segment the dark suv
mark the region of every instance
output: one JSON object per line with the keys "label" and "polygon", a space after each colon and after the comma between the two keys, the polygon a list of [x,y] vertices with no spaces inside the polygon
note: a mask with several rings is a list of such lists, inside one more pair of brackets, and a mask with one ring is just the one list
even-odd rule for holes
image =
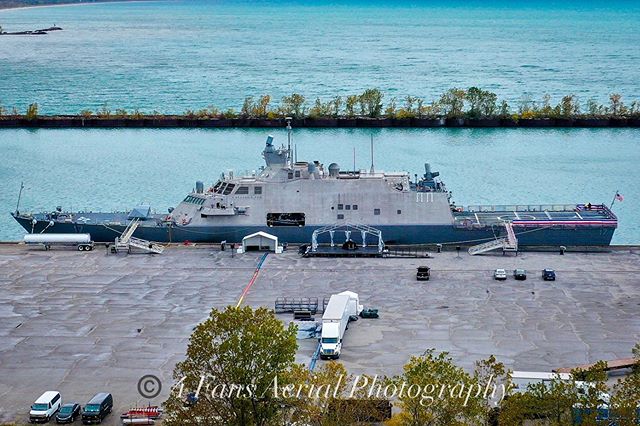
{"label": "dark suv", "polygon": [[85,424],[101,423],[104,418],[111,412],[113,405],[112,395],[109,393],[97,393],[84,407],[82,417],[82,423]]}
{"label": "dark suv", "polygon": [[542,276],[544,281],[555,281],[556,277],[555,271],[552,269],[544,269],[542,272]]}
{"label": "dark suv", "polygon": [[515,269],[514,272],[514,278],[517,280],[526,280],[527,276],[526,274],[526,270],[522,269]]}

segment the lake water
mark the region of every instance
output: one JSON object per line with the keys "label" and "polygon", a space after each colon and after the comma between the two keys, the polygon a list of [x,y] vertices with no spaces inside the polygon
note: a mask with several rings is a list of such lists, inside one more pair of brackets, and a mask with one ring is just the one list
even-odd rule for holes
{"label": "lake water", "polygon": [[[245,95],[272,94],[275,99],[296,91],[310,98],[361,93],[366,87],[379,87],[389,96],[415,95],[431,99],[450,87],[482,86],[515,103],[527,95],[539,99],[547,92],[555,99],[572,92],[585,101],[592,96],[604,102],[608,94],[617,90],[629,101],[640,98],[640,6],[637,1],[526,2],[524,7],[506,1],[490,2],[471,1],[371,2],[244,2],[225,0],[106,4],[0,11],[0,24],[8,31],[42,28],[55,24],[65,29],[43,37],[0,37],[0,104],[24,109],[30,102],[38,102],[42,113],[72,113],[101,107],[182,112],[211,105],[239,108]],[[377,167],[421,173],[425,160],[441,171],[458,204],[609,202],[617,189],[627,198],[615,207],[621,221],[614,243],[639,243],[640,179],[640,132],[632,129],[434,129],[382,130],[295,130],[300,157],[352,166],[352,149],[357,148],[357,167],[368,168],[369,137],[376,135]],[[14,208],[21,179],[26,183],[23,207],[50,210],[58,205],[75,209],[127,209],[145,200],[161,211],[176,204],[199,178],[212,183],[223,170],[256,170],[267,131],[260,130],[174,130],[0,130],[0,227],[0,240],[17,239],[23,234],[7,213]],[[281,142],[285,131],[275,131]]]}
{"label": "lake water", "polygon": [[[439,171],[458,205],[483,204],[610,203],[617,189],[626,199],[613,207],[621,222],[613,240],[617,244],[640,243],[640,184],[640,132],[632,129],[348,129],[326,130],[301,129],[293,130],[299,160],[319,160],[326,165],[335,160],[345,169],[353,167],[353,149],[356,148],[356,168],[370,168],[369,146],[371,134],[375,137],[376,168],[385,171],[400,170],[421,174],[426,161]],[[158,212],[174,206],[193,188],[196,179],[211,184],[224,172],[233,169],[236,173],[258,169],[263,162],[260,156],[268,131],[275,135],[277,144],[286,142],[286,130],[241,129],[103,130],[22,130],[0,130],[0,229],[0,240],[20,239],[23,232],[8,213],[15,208],[21,180],[26,181],[21,210],[52,210],[59,205],[69,209],[100,210],[127,210],[141,202],[149,202]]]}
{"label": "lake water", "polygon": [[42,113],[76,113],[85,108],[95,111],[106,103],[111,110],[120,108],[179,113],[212,105],[240,108],[245,95],[271,94],[275,100],[293,92],[304,93],[309,100],[358,93],[369,87],[380,87],[389,97],[420,96],[431,100],[448,88],[477,85],[495,92],[515,104],[525,96],[540,100],[548,92],[556,102],[562,95],[574,93],[585,103],[591,96],[605,102],[609,93],[621,92],[627,101],[640,100],[640,3],[635,0],[589,1],[423,1],[402,2],[384,1],[266,1],[194,0],[146,3],[106,4],[0,11],[0,24],[8,31],[41,28],[56,24],[65,30],[38,37],[1,37],[0,42],[0,104],[24,110],[29,103],[38,102]]}

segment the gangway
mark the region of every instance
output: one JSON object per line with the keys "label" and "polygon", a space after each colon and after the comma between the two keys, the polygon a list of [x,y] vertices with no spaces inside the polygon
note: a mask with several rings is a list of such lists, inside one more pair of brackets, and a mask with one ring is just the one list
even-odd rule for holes
{"label": "gangway", "polygon": [[133,248],[149,253],[161,254],[164,250],[165,246],[146,240],[133,237],[135,231],[139,225],[139,219],[133,219],[127,226],[120,237],[116,237],[114,246],[112,248],[112,252],[117,253],[118,251],[125,250],[130,254]]}
{"label": "gangway", "polygon": [[475,255],[491,251],[498,249],[502,249],[503,253],[508,252],[518,252],[518,241],[511,222],[504,222],[503,225],[505,226],[507,235],[508,236],[491,241],[473,246],[468,249],[468,253],[471,255]]}

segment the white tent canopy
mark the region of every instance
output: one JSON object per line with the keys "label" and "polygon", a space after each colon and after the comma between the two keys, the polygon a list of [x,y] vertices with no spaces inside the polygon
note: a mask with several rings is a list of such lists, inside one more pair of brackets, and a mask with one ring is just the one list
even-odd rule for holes
{"label": "white tent canopy", "polygon": [[242,247],[237,251],[241,253],[249,251],[273,251],[277,253],[281,253],[283,248],[278,246],[278,238],[275,236],[262,231],[261,231],[245,236],[242,240]]}

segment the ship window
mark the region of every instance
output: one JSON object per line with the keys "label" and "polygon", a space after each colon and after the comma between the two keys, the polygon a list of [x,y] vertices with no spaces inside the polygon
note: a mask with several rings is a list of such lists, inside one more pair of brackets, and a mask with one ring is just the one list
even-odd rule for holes
{"label": "ship window", "polygon": [[347,205],[349,204],[345,205],[345,210],[350,210],[351,209],[351,205]]}
{"label": "ship window", "polygon": [[229,183],[224,189],[223,194],[226,195],[230,195],[233,190],[235,186],[235,184],[233,184]]}
{"label": "ship window", "polygon": [[293,172],[288,172],[288,179],[293,179]]}
{"label": "ship window", "polygon": [[297,171],[295,171],[295,177],[298,178],[302,175],[301,174],[299,170]]}
{"label": "ship window", "polygon": [[344,207],[343,204],[338,204],[337,208],[339,209],[337,210],[343,210]]}
{"label": "ship window", "polygon": [[380,210],[381,209],[378,208],[374,209],[374,215],[380,215]]}
{"label": "ship window", "polygon": [[354,210],[358,210],[358,205],[353,205],[352,209]]}
{"label": "ship window", "polygon": [[184,202],[194,204],[201,205],[203,204],[205,200],[201,198],[192,196],[187,196],[184,200]]}
{"label": "ship window", "polygon": [[258,186],[254,187],[254,194],[259,195],[263,194],[262,193],[262,188],[261,186]]}
{"label": "ship window", "polygon": [[249,193],[249,188],[246,186],[240,186],[237,190],[235,194],[238,195],[245,195]]}
{"label": "ship window", "polygon": [[223,184],[223,182],[219,181],[218,180],[213,189],[214,194],[215,193],[221,193],[220,189]]}
{"label": "ship window", "polygon": [[401,210],[398,209],[397,212],[397,214],[401,214]]}
{"label": "ship window", "polygon": [[337,217],[338,220],[344,219],[344,214],[338,214]]}

